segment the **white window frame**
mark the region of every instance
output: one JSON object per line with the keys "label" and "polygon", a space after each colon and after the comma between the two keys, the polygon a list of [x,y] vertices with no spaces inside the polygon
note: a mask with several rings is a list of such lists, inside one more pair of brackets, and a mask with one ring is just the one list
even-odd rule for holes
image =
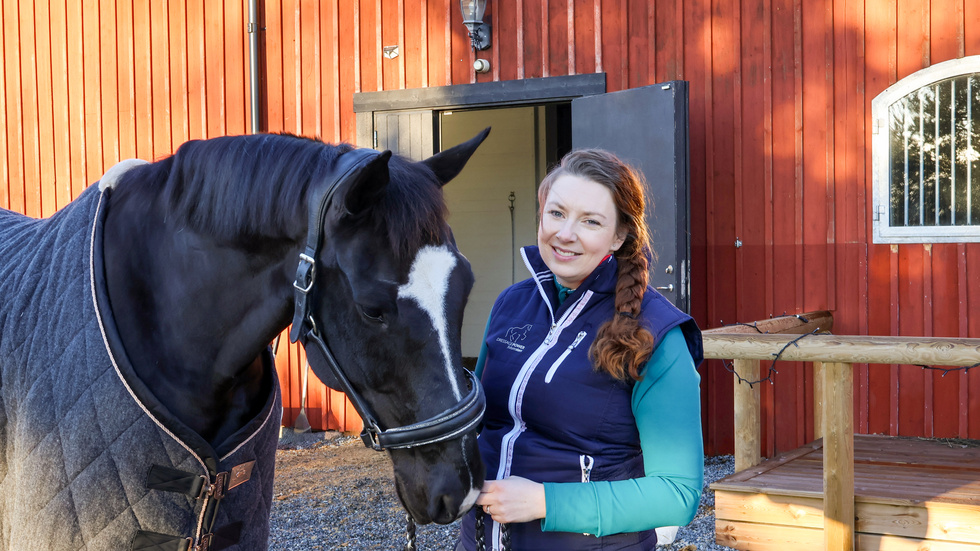
{"label": "white window frame", "polygon": [[[872,207],[873,243],[937,243],[980,242],[980,221],[974,221],[974,226],[889,226],[890,185],[889,146],[889,106],[918,89],[932,85],[939,81],[980,72],[980,54],[942,62],[916,72],[898,81],[872,100],[872,158],[873,196]],[[980,113],[974,113],[973,117],[980,117]],[[975,146],[980,150],[980,142]]]}

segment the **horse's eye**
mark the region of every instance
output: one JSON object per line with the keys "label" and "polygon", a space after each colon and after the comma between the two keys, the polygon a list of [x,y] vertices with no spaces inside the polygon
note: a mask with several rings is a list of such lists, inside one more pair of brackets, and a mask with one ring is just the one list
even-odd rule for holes
{"label": "horse's eye", "polygon": [[361,306],[360,305],[359,309],[362,316],[369,321],[382,324],[386,322],[386,320],[383,312],[379,309]]}

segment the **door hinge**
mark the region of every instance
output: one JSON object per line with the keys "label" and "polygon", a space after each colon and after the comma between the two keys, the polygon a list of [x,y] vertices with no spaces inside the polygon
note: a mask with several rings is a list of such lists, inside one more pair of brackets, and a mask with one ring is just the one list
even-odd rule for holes
{"label": "door hinge", "polygon": [[372,148],[377,150],[378,146],[378,132],[374,130],[373,135],[373,141]]}
{"label": "door hinge", "polygon": [[878,222],[882,220],[882,216],[885,214],[883,205],[875,205],[873,209],[873,221]]}

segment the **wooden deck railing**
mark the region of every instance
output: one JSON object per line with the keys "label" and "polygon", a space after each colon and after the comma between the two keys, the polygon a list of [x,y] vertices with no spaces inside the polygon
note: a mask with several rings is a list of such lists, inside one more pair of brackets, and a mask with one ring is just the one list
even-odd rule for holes
{"label": "wooden deck railing", "polygon": [[[814,399],[815,437],[823,437],[824,551],[854,551],[854,514],[853,364],[893,364],[961,367],[980,363],[980,339],[956,339],[905,337],[846,336],[815,334],[800,339],[800,334],[736,334],[711,330],[704,333],[704,349],[706,359],[734,360],[734,370],[746,381],[760,380],[760,362],[765,361],[767,366],[782,349],[780,360],[814,363]],[[761,463],[760,385],[739,384],[735,377],[735,471],[740,471]]]}

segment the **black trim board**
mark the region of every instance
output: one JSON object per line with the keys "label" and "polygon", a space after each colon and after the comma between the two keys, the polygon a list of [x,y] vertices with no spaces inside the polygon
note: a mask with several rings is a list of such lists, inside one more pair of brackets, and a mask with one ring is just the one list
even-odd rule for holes
{"label": "black trim board", "polygon": [[353,97],[353,109],[355,113],[412,109],[473,107],[486,105],[540,103],[606,93],[606,73],[585,74],[503,81],[386,91],[355,93]]}

